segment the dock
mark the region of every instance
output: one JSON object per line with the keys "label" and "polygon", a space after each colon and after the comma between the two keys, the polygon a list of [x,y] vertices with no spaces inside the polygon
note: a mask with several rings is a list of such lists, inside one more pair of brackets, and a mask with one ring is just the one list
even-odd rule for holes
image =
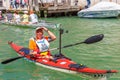
{"label": "dock", "polygon": [[57,16],[61,15],[65,16],[69,15],[73,15],[78,14],[76,13],[80,10],[78,6],[54,6],[56,7],[53,6],[51,7],[46,7],[48,8],[44,7],[41,7],[40,10],[41,17],[46,17]]}
{"label": "dock", "polygon": [[[46,17],[57,16],[64,15],[62,16],[71,15],[77,15],[77,12],[81,10],[82,8],[83,10],[86,6],[89,7],[90,7],[101,1],[105,1],[107,0],[27,0],[29,1],[25,3],[27,4],[23,6],[19,1],[18,4],[19,2],[18,6],[15,7],[15,4],[13,8],[13,3],[12,5],[10,4],[14,2],[12,2],[10,3],[11,0],[0,0],[0,10],[9,10],[14,11],[16,10],[22,12],[26,10],[30,11],[31,10],[37,11],[35,12],[37,13],[39,17]],[[120,0],[113,0],[115,1],[111,0],[109,0],[107,1],[113,2],[120,4]],[[21,0],[23,1],[25,0]]]}
{"label": "dock", "polygon": [[[57,2],[59,1],[54,0],[54,2],[44,2],[44,0],[41,0],[41,2],[33,0],[29,0],[28,4],[23,7],[22,7],[20,3],[18,5],[20,6],[16,7],[10,4],[9,0],[5,0],[4,2],[4,0],[0,0],[0,10],[1,10],[5,12],[5,11],[10,10],[11,12],[18,11],[21,13],[24,13],[22,12],[26,10],[28,11],[32,10],[36,11],[37,15],[40,17],[46,17],[44,18],[48,17],[57,16],[63,15],[64,16],[71,15],[75,15],[73,14],[77,15],[77,12],[80,10],[78,5],[75,4],[71,5],[72,4],[71,0],[70,1],[64,0],[66,1]],[[6,6],[7,5],[9,6]]]}

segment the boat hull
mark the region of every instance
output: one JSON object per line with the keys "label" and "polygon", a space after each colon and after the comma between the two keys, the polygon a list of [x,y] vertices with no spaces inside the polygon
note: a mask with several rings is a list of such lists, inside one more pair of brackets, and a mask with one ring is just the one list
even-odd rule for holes
{"label": "boat hull", "polygon": [[84,18],[111,18],[118,17],[120,14],[120,10],[108,10],[104,11],[90,11],[82,12],[78,12],[78,16]]}
{"label": "boat hull", "polygon": [[84,18],[107,18],[114,17],[118,17],[120,13],[120,5],[113,2],[102,1],[88,8],[82,10],[78,12],[78,16]]}
{"label": "boat hull", "polygon": [[22,47],[24,46],[20,46],[12,42],[9,42],[9,44],[12,48],[14,50],[19,54],[17,55],[24,56],[24,58],[29,60],[30,61],[34,62],[36,64],[46,68],[53,69],[59,71],[65,72],[68,73],[74,73],[74,74],[78,73],[76,74],[81,73],[89,75],[93,75],[91,76],[95,77],[99,75],[99,77],[109,74],[117,73],[119,71],[115,70],[101,70],[88,67],[82,64],[78,64],[70,59],[63,57],[64,58],[59,58],[55,61],[57,62],[49,60],[48,58],[44,58],[32,57],[29,55],[24,54],[29,52],[29,49],[27,48]]}
{"label": "boat hull", "polygon": [[47,28],[50,28],[55,29],[60,27],[60,24],[56,24],[48,22],[42,21],[38,22],[40,23],[32,24],[24,24],[11,22],[6,22],[3,20],[1,20],[0,23],[3,24],[15,26],[19,26],[32,28],[43,27],[43,26]]}

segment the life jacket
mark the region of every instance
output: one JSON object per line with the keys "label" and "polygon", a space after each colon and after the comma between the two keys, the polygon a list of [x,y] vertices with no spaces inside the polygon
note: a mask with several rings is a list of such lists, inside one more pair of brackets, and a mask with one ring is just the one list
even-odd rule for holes
{"label": "life jacket", "polygon": [[49,46],[50,46],[49,42],[44,38],[40,40],[35,40],[35,42],[40,51],[41,52],[45,52],[49,50]]}

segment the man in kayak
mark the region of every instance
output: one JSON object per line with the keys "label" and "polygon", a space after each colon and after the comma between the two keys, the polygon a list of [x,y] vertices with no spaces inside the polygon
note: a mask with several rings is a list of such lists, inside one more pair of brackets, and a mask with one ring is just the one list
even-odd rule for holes
{"label": "man in kayak", "polygon": [[20,16],[17,11],[15,11],[14,16],[14,22],[18,24],[19,23],[21,22],[20,17]]}
{"label": "man in kayak", "polygon": [[2,11],[0,11],[0,20],[4,20],[3,13],[2,15]]}
{"label": "man in kayak", "polygon": [[13,15],[9,9],[5,15],[6,17],[5,16],[6,20],[4,21],[9,22],[11,23],[13,19]]}
{"label": "man in kayak", "polygon": [[30,11],[30,24],[37,24],[38,22],[38,16],[33,12],[35,11]]}
{"label": "man in kayak", "polygon": [[[51,31],[44,27],[40,27],[36,28],[35,35],[36,33],[36,35],[35,39],[34,37],[30,38],[29,43],[29,49],[34,50],[30,52],[30,54],[37,55],[39,54],[39,57],[42,58],[51,58],[52,60],[52,57],[50,55],[49,46],[50,46],[49,42],[53,41],[57,38],[56,37]],[[49,35],[48,36],[44,36],[44,32],[45,32]]]}
{"label": "man in kayak", "polygon": [[29,18],[28,11],[24,11],[24,15],[23,13],[21,20],[22,18],[22,24],[29,24]]}

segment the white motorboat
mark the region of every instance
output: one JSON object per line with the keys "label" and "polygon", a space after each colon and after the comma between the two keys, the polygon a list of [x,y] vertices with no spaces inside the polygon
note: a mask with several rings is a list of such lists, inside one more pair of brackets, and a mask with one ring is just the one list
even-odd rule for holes
{"label": "white motorboat", "polygon": [[103,18],[114,17],[118,17],[120,14],[120,5],[113,2],[107,2],[103,1],[101,2],[100,2],[93,6],[89,8],[85,9],[82,10],[78,12],[78,16],[80,17],[87,18]]}

